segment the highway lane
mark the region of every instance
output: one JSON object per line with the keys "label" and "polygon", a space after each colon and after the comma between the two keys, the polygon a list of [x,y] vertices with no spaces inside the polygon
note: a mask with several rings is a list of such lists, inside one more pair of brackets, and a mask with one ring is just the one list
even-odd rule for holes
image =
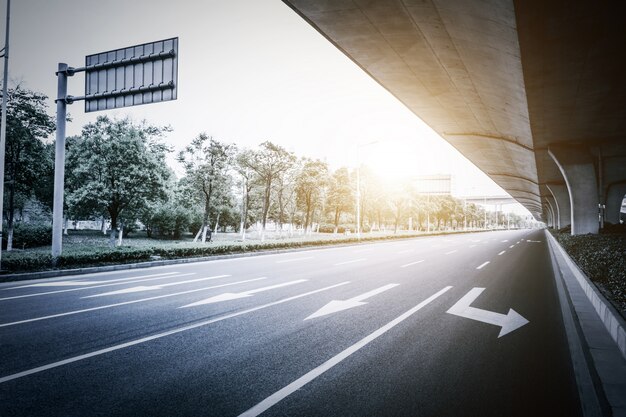
{"label": "highway lane", "polygon": [[[18,282],[0,285],[0,393],[11,400],[0,402],[0,415],[239,415],[299,380],[313,378],[266,410],[262,415],[518,415],[549,411],[551,415],[579,415],[578,401],[543,231],[510,231],[435,237],[271,255],[57,279],[63,286],[28,286]],[[500,327],[445,312],[475,288],[486,288],[471,306],[504,314],[512,307],[530,322],[498,339]],[[332,300],[365,304],[305,320]],[[317,376],[314,370],[364,339],[368,342]],[[367,338],[436,294],[440,295],[371,341]],[[247,295],[241,298],[189,306],[224,293]],[[41,371],[19,377],[19,372],[30,372],[41,366]],[[135,288],[134,292],[102,294]]]}

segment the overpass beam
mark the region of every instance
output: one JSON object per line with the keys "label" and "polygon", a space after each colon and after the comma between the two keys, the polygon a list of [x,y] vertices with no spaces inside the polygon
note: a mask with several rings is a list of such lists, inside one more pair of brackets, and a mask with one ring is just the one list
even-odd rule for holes
{"label": "overpass beam", "polygon": [[548,152],[565,178],[569,194],[571,210],[571,235],[592,233],[597,234],[599,230],[598,202],[598,188],[593,155],[586,149],[572,146],[566,148],[550,147]]}
{"label": "overpass beam", "polygon": [[617,184],[613,184],[609,186],[607,196],[605,213],[606,217],[606,221],[615,224],[619,224],[621,208],[622,202],[626,194],[626,183],[619,183]]}
{"label": "overpass beam", "polygon": [[552,219],[552,223],[551,227],[555,229],[559,229],[559,215],[557,206],[555,201],[553,197],[551,196],[545,196],[544,198],[546,199],[548,206],[550,210]]}
{"label": "overpass beam", "polygon": [[558,223],[557,227],[560,229],[565,227],[571,224],[571,213],[570,198],[568,190],[566,184],[548,184],[546,186],[552,195],[553,196],[558,213]]}

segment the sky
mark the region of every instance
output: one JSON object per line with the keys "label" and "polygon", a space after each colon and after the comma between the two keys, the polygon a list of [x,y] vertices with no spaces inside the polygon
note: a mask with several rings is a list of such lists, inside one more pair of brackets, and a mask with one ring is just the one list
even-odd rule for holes
{"label": "sky", "polygon": [[[56,92],[55,70],[59,61],[75,67],[83,66],[86,55],[173,37],[179,37],[178,100],[85,114],[82,101],[67,107],[73,121],[67,125],[67,135],[79,135],[82,126],[105,114],[114,117],[130,117],[158,125],[169,125],[174,129],[164,140],[178,151],[203,131],[221,141],[235,143],[240,147],[253,147],[268,139],[299,155],[325,160],[334,168],[341,166],[356,167],[357,159],[388,179],[427,174],[453,174],[454,193],[458,195],[502,195],[506,193],[280,0],[125,0],[12,0],[11,7],[10,81],[50,96],[50,114],[54,111],[53,99]],[[80,73],[68,79],[68,95],[84,95],[84,75]],[[5,0],[0,0],[0,33],[4,33]],[[504,208],[526,214],[520,204]],[[176,165],[172,154],[170,165]]]}

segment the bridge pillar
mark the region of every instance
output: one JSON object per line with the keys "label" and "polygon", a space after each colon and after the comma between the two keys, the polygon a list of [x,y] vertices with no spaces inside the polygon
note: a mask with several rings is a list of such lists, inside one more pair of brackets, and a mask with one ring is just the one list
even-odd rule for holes
{"label": "bridge pillar", "polygon": [[555,201],[553,197],[551,196],[547,196],[543,197],[545,198],[550,209],[550,211],[552,215],[552,223],[551,227],[555,229],[559,229],[559,215],[557,206]]}
{"label": "bridge pillar", "polygon": [[586,149],[570,146],[566,148],[550,147],[548,152],[560,170],[566,182],[570,200],[571,210],[571,235],[592,233],[597,234],[599,230],[598,201],[598,188],[593,156]]}
{"label": "bridge pillar", "polygon": [[619,224],[621,207],[623,199],[626,194],[626,183],[619,183],[617,184],[613,184],[609,186],[607,196],[605,213],[606,217],[606,221],[615,224]]}
{"label": "bridge pillar", "polygon": [[557,226],[559,229],[571,224],[571,210],[569,193],[566,184],[548,184],[546,186],[552,195],[554,199],[558,213],[558,224]]}
{"label": "bridge pillar", "polygon": [[544,207],[547,214],[547,222],[546,220],[547,227],[552,228],[554,224],[554,216],[551,207],[550,208],[549,204],[545,203]]}

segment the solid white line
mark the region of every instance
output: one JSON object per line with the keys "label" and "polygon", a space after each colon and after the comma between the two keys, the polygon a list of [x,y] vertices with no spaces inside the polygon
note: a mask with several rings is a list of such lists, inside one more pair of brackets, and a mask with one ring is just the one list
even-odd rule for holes
{"label": "solid white line", "polygon": [[366,248],[368,249],[364,249],[354,250],[353,253],[360,253],[373,251],[376,249],[374,248]]}
{"label": "solid white line", "polygon": [[305,293],[283,299],[256,307],[229,314],[212,319],[197,323],[139,339],[84,354],[17,373],[0,378],[0,384],[16,379],[68,364],[104,354],[168,336],[207,325],[253,312],[290,301],[320,292],[350,283],[350,281],[346,281],[341,283]]}
{"label": "solid white line", "polygon": [[314,257],[303,257],[301,258],[297,258],[285,260],[276,261],[277,264],[293,262],[304,260],[314,259]]}
{"label": "solid white line", "polygon": [[302,387],[315,379],[370,343],[390,330],[402,322],[453,287],[448,286],[428,298],[419,304],[377,330],[346,349],[296,380],[268,397],[256,405],[239,415],[239,417],[256,417]]}
{"label": "solid white line", "polygon": [[[163,273],[147,275],[131,277],[99,281],[52,281],[7,288],[5,290],[25,288],[41,287],[66,286],[73,284],[77,286],[86,285],[90,285],[108,283],[127,281],[135,279],[148,278],[150,277],[163,276],[178,274],[180,272],[169,272],[167,273]],[[82,276],[78,278],[82,280]]]}
{"label": "solid white line", "polygon": [[457,252],[457,250],[451,250],[453,251],[446,252],[445,255],[447,255]]}
{"label": "solid white line", "polygon": [[490,263],[490,261],[487,261],[485,262],[476,268],[477,269],[482,269],[482,268]]}
{"label": "solid white line", "polygon": [[418,260],[420,261],[412,262],[401,266],[399,267],[403,268],[413,265],[418,264],[422,262],[424,262],[424,260]]}
{"label": "solid white line", "polygon": [[165,298],[201,291],[213,289],[256,281],[266,279],[266,277],[257,278],[241,281],[196,289],[179,292],[175,293],[156,296],[135,300],[128,301],[90,308],[73,311],[40,317],[7,323],[0,324],[0,328],[37,321],[83,313],[93,311],[115,307],[148,301]]}
{"label": "solid white line", "polygon": [[405,249],[407,250],[402,250],[397,253],[399,254],[409,253],[415,251],[415,249]]}
{"label": "solid white line", "polygon": [[84,287],[68,289],[51,291],[39,293],[28,294],[16,296],[0,298],[0,301],[31,297],[45,295],[76,291],[89,290],[96,288],[109,287],[107,286],[123,285],[140,282],[150,281],[169,278],[176,278],[197,274],[194,272],[190,273],[175,275],[161,276],[154,278],[143,279],[131,281],[119,282],[108,284],[96,285],[88,287]]}
{"label": "solid white line", "polygon": [[185,284],[203,281],[212,280],[229,277],[232,275],[216,275],[218,276],[213,276],[181,281],[170,283],[157,285],[152,287],[147,287],[143,286],[139,287],[131,287],[119,290],[81,297],[81,299],[92,298],[104,296],[123,294],[134,292],[140,292],[139,288],[147,289],[149,290],[166,288],[172,286]]}
{"label": "solid white line", "polygon": [[499,253],[498,254],[499,256],[505,253],[507,251],[504,250]]}
{"label": "solid white line", "polygon": [[333,266],[338,266],[353,263],[362,261],[366,260],[365,258],[362,258],[358,259],[342,262],[334,264]]}

